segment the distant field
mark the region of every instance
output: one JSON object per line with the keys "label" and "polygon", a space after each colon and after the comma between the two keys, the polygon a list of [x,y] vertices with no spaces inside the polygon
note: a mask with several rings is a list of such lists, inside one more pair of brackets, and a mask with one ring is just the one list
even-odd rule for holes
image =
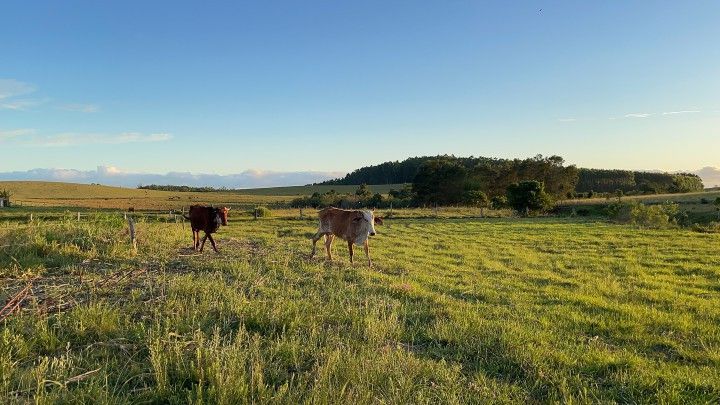
{"label": "distant field", "polygon": [[[79,222],[0,225],[0,264],[0,304],[21,293],[22,302],[0,322],[0,403],[426,403],[718,403],[720,399],[720,255],[720,234],[704,234],[681,229],[651,230],[578,219],[387,219],[370,242],[376,269],[365,267],[361,249],[356,250],[359,264],[349,265],[345,243],[335,244],[335,263],[307,258],[316,220],[233,220],[216,235],[222,254],[191,252],[188,224],[138,221],[139,251],[132,254],[122,216],[104,214]],[[32,279],[32,289],[22,293]]]}
{"label": "distant field", "polygon": [[6,188],[13,193],[12,201],[25,206],[46,207],[75,207],[93,209],[103,209],[126,210],[131,207],[140,210],[158,210],[179,209],[197,203],[223,205],[240,208],[261,204],[285,203],[289,200],[289,196],[255,195],[227,192],[177,192],[146,190],[116,187],[55,182],[0,182],[0,189]]}
{"label": "distant field", "polygon": [[[341,194],[350,193],[354,193],[358,187],[357,185],[309,185],[307,186],[301,186],[279,187],[266,188],[246,189],[235,191],[237,193],[247,195],[283,196],[291,196],[310,195],[315,192],[324,193],[333,190]],[[374,192],[382,194],[386,194],[392,189],[399,190],[403,188],[405,184],[388,184],[384,185],[369,185],[370,189]]]}
{"label": "distant field", "polygon": [[[93,209],[106,209],[125,210],[131,207],[142,210],[162,210],[177,209],[199,203],[222,205],[240,208],[247,208],[260,204],[268,205],[286,203],[296,196],[309,195],[316,191],[325,192],[334,189],[340,193],[353,193],[358,186],[302,186],[252,189],[227,192],[180,192],[162,191],[57,182],[24,182],[6,181],[0,183],[0,189],[6,188],[13,193],[13,201],[25,206],[48,207],[75,207]],[[386,193],[392,188],[401,189],[403,185],[393,185],[371,186],[373,192]]]}
{"label": "distant field", "polygon": [[[668,201],[679,204],[681,210],[687,213],[692,222],[705,223],[711,221],[720,221],[720,216],[718,213],[717,208],[713,203],[716,198],[720,197],[720,190],[711,189],[704,192],[677,194],[646,195],[634,196],[623,196],[620,201],[625,202],[637,201],[646,204],[654,204],[668,202]],[[583,207],[596,210],[600,209],[609,203],[617,201],[616,197],[610,198],[600,198],[569,200],[562,201],[558,203],[560,212],[566,212],[573,208],[579,209]]]}
{"label": "distant field", "polygon": [[[715,200],[714,199],[720,196],[720,190],[712,189],[708,189],[702,192],[678,194],[658,194],[642,195],[624,196],[620,199],[623,201],[639,201],[647,203],[656,203],[668,201],[679,203],[698,202],[703,198]],[[560,201],[560,204],[567,205],[589,205],[607,202],[609,200],[617,200],[617,197],[607,198],[603,197],[601,198],[577,199]]]}

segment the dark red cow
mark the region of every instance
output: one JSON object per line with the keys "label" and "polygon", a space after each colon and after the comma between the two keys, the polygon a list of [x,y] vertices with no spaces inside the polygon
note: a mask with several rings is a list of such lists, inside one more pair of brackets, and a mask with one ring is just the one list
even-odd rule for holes
{"label": "dark red cow", "polygon": [[[219,208],[198,205],[194,205],[189,207],[189,214],[184,217],[190,221],[193,234],[193,249],[202,252],[206,239],[209,239],[215,252],[219,252],[212,237],[211,234],[216,232],[221,225],[227,225],[227,220],[229,208],[225,207]],[[201,244],[199,234],[201,230],[205,233]]]}

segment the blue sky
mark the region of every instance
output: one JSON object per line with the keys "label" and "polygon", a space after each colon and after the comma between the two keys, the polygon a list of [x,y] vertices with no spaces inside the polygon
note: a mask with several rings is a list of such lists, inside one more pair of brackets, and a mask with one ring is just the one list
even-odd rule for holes
{"label": "blue sky", "polygon": [[181,172],[231,174],[254,170],[281,172],[338,173],[366,165],[418,155],[447,154],[504,157],[526,157],[538,154],[561,154],[568,162],[584,167],[677,170],[720,166],[720,1],[684,2],[580,2],[528,1],[524,2],[392,1],[185,2],[5,1],[0,14],[0,173],[21,172],[37,168],[60,168],[86,171],[108,166],[135,173]]}

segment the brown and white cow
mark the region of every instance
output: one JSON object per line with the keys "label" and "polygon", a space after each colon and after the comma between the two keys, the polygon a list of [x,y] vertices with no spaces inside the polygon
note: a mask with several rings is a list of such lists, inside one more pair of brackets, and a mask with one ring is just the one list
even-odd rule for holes
{"label": "brown and white cow", "polygon": [[[189,215],[184,217],[190,221],[193,234],[193,249],[202,252],[206,239],[209,239],[215,252],[218,252],[215,242],[211,235],[216,232],[221,225],[226,226],[229,208],[226,207],[218,208],[196,205],[192,205],[189,209]],[[201,244],[199,233],[202,230],[205,234]]]}
{"label": "brown and white cow", "polygon": [[325,244],[328,260],[332,260],[331,249],[335,235],[347,242],[350,256],[350,262],[353,263],[353,244],[363,245],[368,262],[368,265],[372,267],[372,263],[369,254],[369,248],[368,237],[376,234],[374,224],[382,224],[382,219],[374,216],[374,212],[369,210],[345,210],[330,207],[319,211],[319,229],[312,238],[313,246],[311,254],[311,258],[316,254],[316,242],[323,236],[325,236]]}

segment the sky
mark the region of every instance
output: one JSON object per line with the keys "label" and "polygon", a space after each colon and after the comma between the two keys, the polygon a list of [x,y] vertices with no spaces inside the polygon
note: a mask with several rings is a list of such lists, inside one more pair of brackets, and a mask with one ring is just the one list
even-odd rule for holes
{"label": "sky", "polygon": [[0,15],[0,178],[95,179],[121,175],[135,182],[140,174],[167,181],[224,179],[231,186],[299,184],[330,178],[362,166],[415,156],[445,154],[514,158],[556,154],[581,167],[704,172],[720,176],[720,1],[683,2],[471,1],[366,1],[358,2],[304,1],[207,2],[159,1],[9,1],[4,1]]}

